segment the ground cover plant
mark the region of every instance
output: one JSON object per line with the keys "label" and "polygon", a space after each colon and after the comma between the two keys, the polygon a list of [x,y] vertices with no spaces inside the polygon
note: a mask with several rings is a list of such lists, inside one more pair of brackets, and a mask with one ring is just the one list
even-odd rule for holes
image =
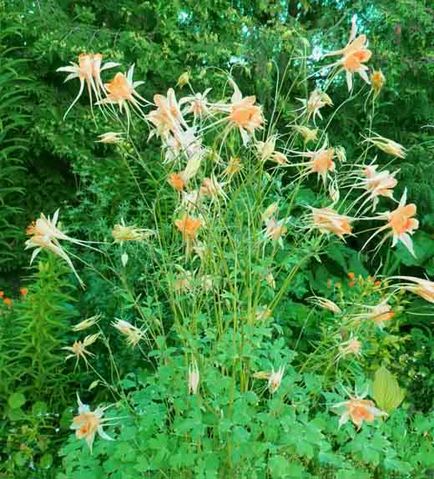
{"label": "ground cover plant", "polygon": [[[102,54],[96,49],[79,50],[63,64],[59,62],[50,74],[67,82],[56,91],[63,112],[52,125],[39,126],[41,135],[66,138],[55,154],[72,158],[79,181],[75,202],[70,206],[71,191],[61,188],[28,225],[22,247],[31,266],[13,294],[1,293],[0,340],[2,419],[1,477],[114,478],[396,478],[426,478],[434,473],[432,390],[432,310],[434,283],[430,278],[429,230],[421,232],[417,207],[400,166],[410,151],[396,140],[382,135],[378,117],[388,78],[375,66],[376,56],[359,16],[345,15],[345,37],[339,44],[326,37],[309,42],[299,26],[291,29],[291,45],[282,63],[269,61],[261,96],[253,94],[242,55],[224,68],[205,63],[195,71],[182,69],[163,87],[151,88],[140,74],[140,57],[126,64],[122,54]],[[15,95],[27,95],[25,78]],[[10,230],[14,241],[21,236],[18,228]],[[348,111],[354,112],[355,122],[348,122]],[[95,157],[88,155],[89,136]],[[78,15],[92,15],[85,7]],[[11,162],[20,173],[20,161]],[[17,213],[10,207],[4,217]]]}

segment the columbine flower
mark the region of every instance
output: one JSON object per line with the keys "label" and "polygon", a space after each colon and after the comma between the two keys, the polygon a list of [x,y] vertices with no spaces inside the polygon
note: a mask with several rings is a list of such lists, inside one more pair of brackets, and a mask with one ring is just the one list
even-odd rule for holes
{"label": "columbine flower", "polygon": [[98,323],[98,322],[101,317],[102,316],[98,314],[81,321],[72,327],[72,330],[77,332],[80,331],[85,330],[93,326]]}
{"label": "columbine flower", "polygon": [[71,66],[61,67],[56,70],[58,72],[66,72],[70,74],[65,78],[65,82],[78,77],[80,81],[80,88],[77,96],[67,110],[64,116],[64,119],[79,99],[83,92],[85,84],[86,84],[91,104],[92,106],[92,92],[94,93],[97,99],[100,99],[101,93],[104,89],[100,75],[102,71],[118,66],[118,63],[110,62],[102,64],[102,54],[80,54],[78,58],[78,64],[71,62]]}
{"label": "columbine flower", "polygon": [[411,292],[421,297],[430,303],[434,303],[434,282],[429,280],[415,277],[407,276],[397,276],[393,278],[404,280],[404,283],[398,285],[398,287]]}
{"label": "columbine flower", "polygon": [[241,92],[235,82],[231,79],[228,80],[234,90],[229,107],[229,113],[228,117],[229,123],[239,129],[244,144],[247,144],[250,140],[250,138],[254,131],[262,127],[264,120],[261,108],[260,106],[255,105],[256,98],[255,96],[251,96],[243,98]]}
{"label": "columbine flower", "polygon": [[59,214],[59,210],[56,210],[52,218],[48,217],[41,213],[40,217],[27,228],[26,232],[30,237],[25,244],[25,249],[36,248],[31,255],[30,265],[42,249],[45,249],[62,258],[69,266],[80,283],[83,284],[74,267],[70,258],[60,244],[60,240],[69,241],[69,242],[83,246],[89,246],[83,241],[77,240],[66,235],[56,226]]}
{"label": "columbine flower", "polygon": [[223,189],[224,183],[218,182],[214,175],[209,178],[204,178],[204,179],[200,188],[200,195],[203,197],[208,197],[214,200],[221,198],[226,199],[227,197]]}
{"label": "columbine flower", "polygon": [[184,177],[183,172],[179,172],[181,173],[171,173],[168,178],[168,182],[176,191],[180,192],[184,190],[186,188],[187,184],[186,178]]}
{"label": "columbine flower", "polygon": [[326,298],[318,297],[314,296],[316,297],[309,298],[313,304],[314,304],[322,308],[330,311],[336,314],[338,314],[342,312],[342,311],[337,304],[336,304],[332,301]]}
{"label": "columbine flower", "polygon": [[391,306],[387,302],[383,302],[373,307],[371,312],[366,316],[373,321],[381,328],[383,327],[385,322],[391,320],[395,316],[395,312],[393,311]]}
{"label": "columbine flower", "polygon": [[356,338],[358,337],[350,337],[350,339],[344,342],[339,345],[339,352],[338,359],[344,357],[351,355],[358,356],[362,355],[361,354],[362,343]]}
{"label": "columbine flower", "polygon": [[401,158],[405,158],[406,152],[405,148],[400,144],[396,142],[386,138],[379,135],[374,135],[376,136],[370,137],[365,139],[364,142],[369,142],[373,144],[378,148],[388,154],[394,156]]}
{"label": "columbine flower", "polygon": [[189,394],[193,394],[193,395],[197,394],[198,389],[200,381],[200,375],[198,367],[196,362],[194,361],[189,365],[188,378],[188,390]]}
{"label": "columbine flower", "polygon": [[273,217],[266,221],[265,226],[263,233],[265,238],[278,243],[283,248],[283,237],[287,232],[287,228],[285,225],[286,219],[278,220]]}
{"label": "columbine flower", "polygon": [[335,164],[333,160],[335,155],[335,151],[334,148],[326,148],[325,145],[320,149],[313,152],[306,152],[301,155],[310,158],[309,165],[309,171],[312,173],[317,173],[319,177],[321,177],[324,183],[326,182],[327,176],[329,172],[333,172],[335,169]]}
{"label": "columbine flower", "polygon": [[378,219],[387,219],[387,224],[378,230],[373,236],[386,229],[392,230],[385,237],[392,236],[392,247],[396,245],[398,242],[402,242],[412,255],[415,256],[411,235],[419,228],[419,223],[417,219],[413,218],[416,214],[417,208],[415,204],[406,204],[407,194],[407,190],[405,189],[397,208],[391,212],[386,212],[378,216]]}
{"label": "columbine flower", "polygon": [[319,229],[322,233],[332,233],[343,239],[345,235],[351,234],[352,230],[351,223],[352,219],[347,216],[338,214],[336,211],[331,208],[312,208],[313,223],[315,227]]}
{"label": "columbine flower", "polygon": [[134,347],[140,342],[140,340],[144,338],[144,331],[138,328],[127,321],[126,320],[116,319],[116,321],[112,322],[112,326],[125,336],[129,346]]}
{"label": "columbine flower", "polygon": [[356,38],[357,31],[356,16],[353,16],[352,21],[352,26],[348,43],[343,49],[334,51],[327,54],[324,56],[329,56],[342,55],[342,58],[338,61],[328,66],[330,67],[337,66],[342,70],[346,70],[346,79],[349,92],[352,90],[353,83],[353,75],[357,72],[366,83],[370,83],[367,73],[368,68],[365,64],[372,56],[372,52],[367,47],[367,40],[365,35],[360,35]]}
{"label": "columbine flower", "polygon": [[388,414],[376,408],[373,401],[364,399],[365,395],[361,396],[352,397],[348,400],[336,404],[331,408],[336,410],[335,412],[341,416],[339,420],[339,427],[346,424],[350,419],[359,430],[364,421],[369,422],[373,422],[376,417],[384,417]]}
{"label": "columbine flower", "polygon": [[171,88],[167,91],[167,95],[166,97],[160,94],[154,95],[154,104],[158,107],[147,115],[148,120],[155,126],[157,135],[161,137],[168,137],[172,133],[176,140],[180,141],[180,136],[182,133],[183,128],[188,128],[183,116],[176,98],[174,90]]}
{"label": "columbine flower", "polygon": [[72,346],[63,347],[64,350],[71,352],[65,359],[67,360],[70,358],[76,358],[76,363],[77,365],[81,357],[87,365],[88,357],[94,356],[94,354],[86,349],[86,348],[95,343],[99,336],[99,333],[91,335],[86,336],[83,341],[75,341]]}
{"label": "columbine flower", "polygon": [[201,228],[203,223],[201,219],[193,217],[186,215],[184,217],[175,221],[175,225],[181,233],[185,241],[190,242],[194,241],[200,228]]}
{"label": "columbine flower", "polygon": [[285,369],[283,365],[276,371],[274,371],[274,367],[272,370],[268,378],[268,385],[269,391],[273,394],[278,390],[281,384],[283,377]]}
{"label": "columbine flower", "polygon": [[369,193],[369,197],[373,200],[373,209],[375,209],[378,203],[378,196],[393,198],[393,190],[397,184],[397,180],[395,178],[396,172],[390,173],[387,169],[381,172],[377,172],[378,165],[370,165],[365,168],[363,172],[362,185]]}
{"label": "columbine flower", "polygon": [[384,76],[381,70],[374,70],[371,75],[370,80],[372,88],[374,92],[375,97],[378,96],[382,89],[386,81]]}
{"label": "columbine flower", "polygon": [[189,96],[181,98],[179,102],[179,106],[186,105],[186,106],[182,111],[183,114],[193,113],[195,119],[206,116],[210,113],[209,107],[209,103],[207,99],[207,96],[212,89],[208,88],[202,93],[197,93],[193,96]]}
{"label": "columbine flower", "polygon": [[300,125],[294,125],[293,128],[303,137],[304,141],[305,145],[306,144],[312,141],[316,141],[317,139],[318,130],[317,128],[313,129]]}
{"label": "columbine flower", "polygon": [[137,93],[136,88],[144,83],[143,81],[133,81],[134,65],[132,65],[126,74],[118,72],[110,82],[104,85],[108,95],[97,103],[102,104],[118,104],[121,114],[123,110],[125,110],[129,119],[130,114],[129,103],[138,112],[140,116],[143,116],[141,109],[140,110],[141,105],[140,101],[146,102],[146,100]]}
{"label": "columbine flower", "polygon": [[275,150],[276,136],[271,136],[265,142],[259,141],[256,142],[256,147],[261,161],[268,161],[266,160],[272,161],[281,165],[286,164],[288,161],[287,157],[282,153]]}
{"label": "columbine flower", "polygon": [[314,123],[317,116],[322,119],[321,111],[319,110],[325,106],[332,106],[333,103],[330,97],[325,93],[318,90],[314,90],[310,95],[308,99],[297,99],[302,102],[307,115],[308,121],[312,116]]}
{"label": "columbine flower", "polygon": [[121,224],[116,224],[112,231],[112,236],[114,239],[115,243],[120,243],[134,241],[142,241],[148,238],[154,233],[154,231],[141,228],[137,228],[135,225],[126,226],[123,219],[121,219]]}
{"label": "columbine flower", "polygon": [[109,144],[114,144],[119,143],[122,139],[123,133],[119,132],[107,132],[98,136],[99,140],[97,140],[97,142]]}
{"label": "columbine flower", "polygon": [[104,424],[110,420],[108,419],[103,419],[104,412],[110,406],[104,407],[98,406],[95,411],[91,411],[89,406],[82,403],[78,395],[77,394],[78,406],[78,415],[74,417],[70,428],[76,431],[75,434],[78,439],[84,439],[89,447],[89,448],[92,453],[92,446],[97,433],[102,439],[108,440],[112,440],[114,439],[107,435],[103,429]]}

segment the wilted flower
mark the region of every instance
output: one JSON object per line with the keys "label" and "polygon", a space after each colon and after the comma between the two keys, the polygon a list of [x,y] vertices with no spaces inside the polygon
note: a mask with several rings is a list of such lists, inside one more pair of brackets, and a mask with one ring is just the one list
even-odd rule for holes
{"label": "wilted flower", "polygon": [[274,372],[274,367],[272,370],[268,378],[268,385],[269,391],[273,394],[278,390],[281,384],[283,377],[285,369],[284,366],[280,366],[278,370]]}
{"label": "wilted flower", "polygon": [[109,144],[113,144],[118,143],[122,140],[123,133],[119,132],[107,132],[98,136],[99,140],[97,140],[97,142]]}
{"label": "wilted flower", "polygon": [[373,144],[378,148],[388,154],[394,156],[401,158],[405,158],[406,152],[405,148],[400,144],[396,142],[386,138],[379,135],[375,135],[375,136],[367,138],[363,141],[368,142]]}
{"label": "wilted flower", "polygon": [[397,285],[401,288],[407,291],[409,291],[421,297],[430,303],[434,303],[434,282],[429,280],[410,276],[397,276],[392,278],[404,280],[404,283]]}
{"label": "wilted flower", "polygon": [[125,336],[127,340],[127,343],[132,347],[136,347],[140,340],[144,338],[144,331],[138,328],[127,321],[126,320],[116,319],[116,321],[112,322],[112,326]]}
{"label": "wilted flower", "polygon": [[320,297],[314,296],[316,297],[309,298],[313,304],[314,304],[322,308],[330,311],[336,314],[338,314],[342,312],[341,308],[336,304],[332,301],[326,298]]}
{"label": "wilted flower", "polygon": [[180,86],[181,88],[190,82],[190,76],[189,72],[183,72],[179,77],[177,82],[177,86]]}
{"label": "wilted flower", "polygon": [[102,439],[108,440],[112,440],[114,439],[107,435],[103,429],[104,424],[110,420],[108,419],[103,419],[104,412],[109,407],[97,407],[95,411],[91,411],[89,406],[82,403],[78,395],[77,394],[78,406],[78,415],[74,417],[70,428],[76,431],[75,434],[78,439],[84,439],[89,447],[89,448],[92,453],[92,446],[97,433]]}
{"label": "wilted flower", "polygon": [[198,367],[196,362],[194,361],[189,365],[188,378],[188,388],[189,394],[193,394],[193,395],[197,394],[198,389],[200,381],[200,375]]}
{"label": "wilted flower", "polygon": [[317,128],[313,129],[300,125],[294,125],[293,128],[303,137],[305,145],[311,141],[316,141],[317,139],[318,130]]}
{"label": "wilted flower", "polygon": [[381,91],[386,81],[384,76],[381,70],[374,70],[371,75],[370,79],[372,88],[374,92],[375,96],[377,96]]}
{"label": "wilted flower", "polygon": [[86,330],[87,329],[93,326],[98,323],[98,322],[101,317],[102,316],[98,314],[81,321],[77,324],[72,327],[72,330],[77,332],[78,331]]}
{"label": "wilted flower", "polygon": [[310,95],[308,99],[297,99],[302,102],[308,118],[309,120],[312,116],[314,123],[317,116],[322,120],[322,116],[320,110],[325,106],[332,106],[333,103],[330,97],[325,93],[319,90],[314,90]]}
{"label": "wilted flower", "polygon": [[216,199],[221,198],[226,199],[227,197],[223,189],[224,183],[218,182],[216,178],[213,175],[209,178],[204,178],[204,179],[200,188],[200,194],[203,198],[203,196],[208,197],[212,199]]}
{"label": "wilted flower", "polygon": [[373,307],[371,312],[367,316],[376,323],[379,327],[383,327],[385,322],[391,320],[395,316],[395,312],[393,311],[391,306],[387,302],[383,302]]}
{"label": "wilted flower", "polygon": [[104,70],[110,69],[119,65],[118,63],[109,62],[102,64],[102,54],[80,54],[78,58],[78,63],[71,62],[70,66],[61,67],[56,70],[58,72],[65,72],[69,73],[64,82],[77,78],[80,80],[80,86],[79,93],[65,113],[64,118],[66,117],[69,112],[79,99],[83,93],[85,84],[86,84],[91,104],[92,106],[92,93],[94,93],[97,99],[100,99],[101,93],[104,89],[100,74]]}
{"label": "wilted flower", "polygon": [[384,417],[388,414],[376,408],[373,401],[364,399],[364,395],[359,397],[352,397],[348,400],[336,404],[331,408],[336,410],[335,412],[341,416],[339,420],[339,427],[346,424],[350,419],[359,430],[364,421],[369,422],[373,422],[376,417]]}
{"label": "wilted flower", "polygon": [[87,356],[94,356],[94,354],[86,349],[86,348],[95,343],[99,336],[99,333],[97,333],[92,335],[86,336],[83,341],[75,341],[72,346],[63,347],[62,349],[72,352],[64,359],[75,358],[77,364],[81,357],[87,365]]}
{"label": "wilted flower", "polygon": [[123,219],[121,219],[121,224],[116,224],[112,231],[112,236],[116,243],[120,243],[134,241],[142,241],[146,239],[150,236],[154,234],[154,231],[141,228],[137,228],[135,225],[126,226]]}
{"label": "wilted flower", "polygon": [[357,31],[356,16],[352,16],[352,26],[348,43],[343,49],[334,51],[327,54],[324,56],[329,56],[342,55],[342,58],[329,66],[339,66],[341,70],[345,70],[348,89],[350,92],[352,89],[353,74],[357,72],[366,83],[370,83],[367,73],[368,67],[364,64],[372,57],[372,52],[367,47],[367,40],[365,35],[360,35],[356,38]]}
{"label": "wilted flower", "polygon": [[313,223],[315,227],[319,229],[322,233],[331,233],[335,234],[342,239],[346,235],[351,234],[352,230],[351,223],[352,219],[347,216],[338,214],[336,211],[331,208],[312,208]]}
{"label": "wilted flower", "polygon": [[230,179],[241,171],[243,167],[241,161],[239,157],[231,157],[224,171],[223,172],[223,176],[229,177],[229,179]]}
{"label": "wilted flower", "polygon": [[286,219],[278,220],[273,217],[266,221],[265,227],[263,232],[266,239],[270,239],[274,242],[278,242],[281,247],[283,247],[283,242],[282,238],[287,232],[287,228],[285,224]]}

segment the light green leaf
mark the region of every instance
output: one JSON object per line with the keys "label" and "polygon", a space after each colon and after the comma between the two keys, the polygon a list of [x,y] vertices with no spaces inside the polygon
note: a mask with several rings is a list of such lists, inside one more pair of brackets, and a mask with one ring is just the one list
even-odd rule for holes
{"label": "light green leaf", "polygon": [[382,365],[375,373],[373,385],[373,397],[378,407],[388,413],[389,413],[398,407],[404,399],[405,393],[403,389],[401,389],[395,376]]}

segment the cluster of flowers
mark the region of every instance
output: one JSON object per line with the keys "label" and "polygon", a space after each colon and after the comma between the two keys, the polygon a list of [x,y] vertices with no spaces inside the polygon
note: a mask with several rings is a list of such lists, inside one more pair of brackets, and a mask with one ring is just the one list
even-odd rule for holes
{"label": "cluster of flowers", "polygon": [[[202,143],[202,133],[220,125],[224,128],[220,133],[222,144],[232,130],[238,131],[244,146],[253,150],[260,161],[271,161],[279,168],[297,168],[299,180],[314,174],[329,191],[332,203],[322,208],[310,207],[309,229],[328,235],[335,235],[341,239],[352,234],[355,221],[378,220],[384,222],[366,242],[365,247],[376,235],[386,232],[379,246],[392,236],[392,247],[400,241],[414,256],[414,250],[411,236],[418,227],[415,204],[407,204],[406,190],[394,210],[379,213],[372,217],[365,215],[368,210],[376,211],[380,197],[386,197],[394,201],[393,191],[397,184],[396,171],[381,170],[375,163],[359,165],[354,173],[345,176],[351,180],[351,189],[360,189],[364,191],[353,205],[358,207],[356,216],[339,213],[339,191],[337,179],[337,164],[345,161],[344,149],[330,146],[326,139],[320,148],[299,152],[283,148],[276,150],[277,136],[270,136],[263,141],[256,140],[255,134],[266,126],[263,113],[254,96],[244,97],[236,83],[230,77],[229,82],[233,92],[229,102],[211,102],[208,98],[210,90],[177,99],[173,89],[169,89],[166,96],[157,94],[150,103],[135,90],[144,82],[133,81],[134,65],[125,74],[118,72],[108,84],[102,81],[101,72],[116,67],[117,63],[110,62],[103,64],[101,54],[81,54],[77,62],[57,70],[68,74],[66,81],[76,78],[80,81],[79,93],[65,114],[71,110],[87,87],[91,103],[96,99],[96,104],[113,112],[112,107],[117,105],[121,114],[126,113],[129,127],[132,112],[136,114],[150,126],[150,137],[155,135],[161,139],[165,162],[174,167],[167,179],[168,183],[179,196],[181,213],[174,223],[185,244],[187,257],[194,251],[200,256],[201,244],[197,240],[206,222],[199,207],[204,201],[217,202],[227,200],[227,186],[242,167],[241,159],[234,157],[230,158],[219,176],[211,175],[193,187],[207,152]],[[373,71],[369,78],[366,63],[372,55],[365,35],[357,35],[356,21],[354,17],[348,44],[342,49],[328,53],[326,57],[339,55],[340,59],[331,65],[335,74],[344,70],[349,91],[353,89],[353,76],[357,72],[365,82],[371,84],[374,95],[378,94],[385,81],[381,71]],[[89,242],[75,239],[63,233],[57,224],[59,211],[52,218],[42,215],[28,229],[29,238],[25,247],[34,249],[31,261],[43,248],[64,259],[79,279],[71,260],[61,243],[68,242],[81,246],[92,247]],[[323,108],[334,103],[324,91],[314,90],[307,99],[302,99],[302,122],[291,126],[303,138],[306,145],[317,140],[318,130],[315,123]],[[350,420],[358,427],[385,414],[377,409],[372,401],[356,396],[335,406],[341,413],[340,425]],[[74,420],[73,426],[78,438],[85,438],[91,448],[96,433],[107,439],[107,435],[102,430],[104,409],[99,408],[93,412],[79,400],[79,414]],[[288,232],[287,219],[278,219],[278,205],[274,202],[262,214],[264,240],[283,246],[283,237]],[[434,282],[425,279],[404,276],[392,278],[401,281],[392,286],[393,290],[402,289],[416,294],[434,304]],[[114,227],[112,234],[115,242],[142,241],[154,233],[137,227],[120,224]],[[373,134],[365,139],[366,143],[398,158],[405,157],[405,149],[395,141]],[[145,332],[125,320],[117,320],[112,325],[126,337],[130,346],[135,347],[145,336]],[[97,332],[66,348],[71,354],[67,357],[86,360],[92,353],[87,349],[100,337]],[[273,394],[279,389],[285,370],[282,365],[278,370],[255,372],[255,378],[268,380],[268,390]],[[380,325],[394,316],[386,300],[364,313]],[[197,395],[200,385],[200,375],[197,363],[193,359],[188,372],[188,392]],[[357,338],[352,337],[341,346],[341,355],[358,354],[361,345]],[[117,143],[123,140],[123,132],[106,132],[98,140],[104,143]],[[341,309],[329,299],[316,298],[317,304],[336,313]],[[95,325],[98,318],[89,318],[75,327],[76,332]],[[184,75],[181,83],[189,83],[188,75]],[[291,158],[302,158],[300,162],[292,162]],[[312,118],[314,126],[307,126]],[[191,124],[186,120],[190,116],[192,120]]]}

